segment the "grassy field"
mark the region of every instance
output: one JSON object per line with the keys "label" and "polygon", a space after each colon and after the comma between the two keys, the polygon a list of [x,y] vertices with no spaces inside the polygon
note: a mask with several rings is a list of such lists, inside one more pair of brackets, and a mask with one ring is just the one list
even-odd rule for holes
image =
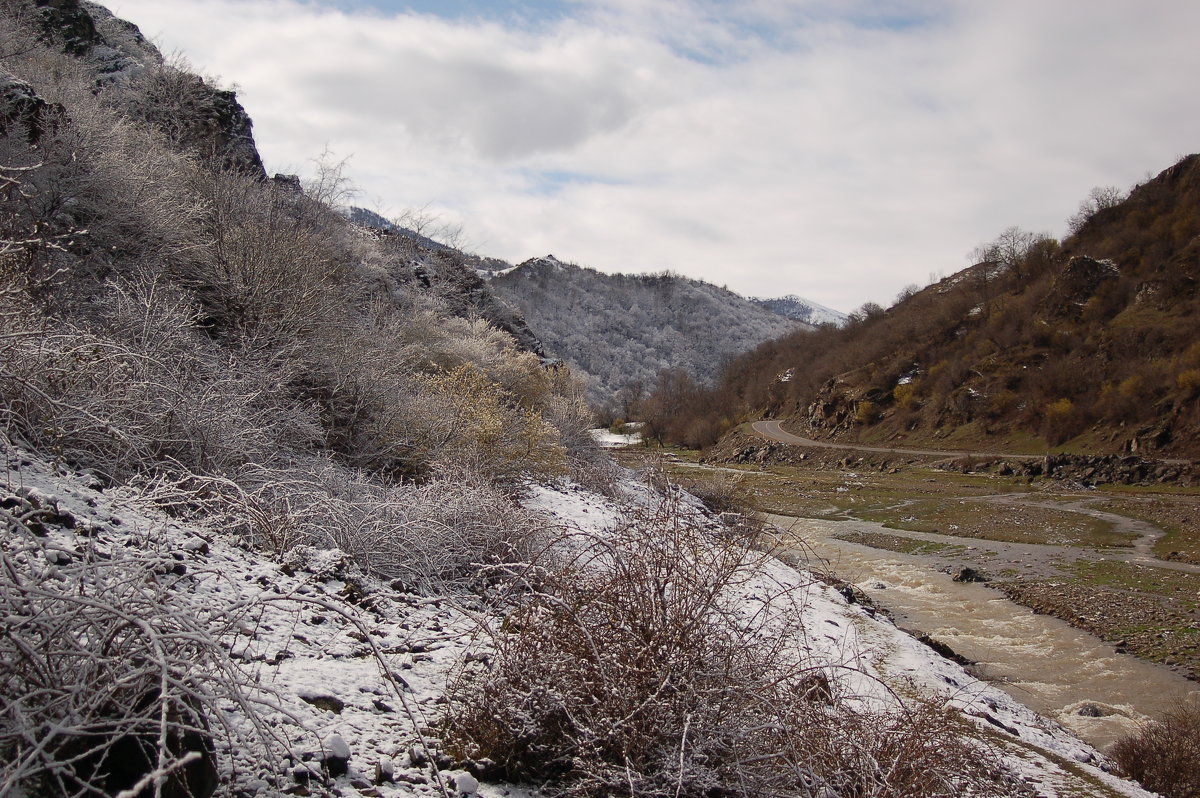
{"label": "grassy field", "polygon": [[[1059,497],[1035,496],[1033,487],[1024,479],[986,474],[966,474],[919,467],[870,472],[816,469],[798,466],[725,465],[720,472],[694,467],[696,453],[666,449],[674,459],[662,460],[663,468],[684,486],[723,481],[730,482],[743,501],[758,511],[798,517],[832,520],[860,520],[878,523],[888,528],[997,541],[1099,547],[1128,547],[1136,536],[1116,531],[1111,523],[1075,512],[1027,505],[1021,497],[1050,502]],[[1005,494],[1021,494],[1009,502],[981,501],[977,499]]]}
{"label": "grassy field", "polygon": [[[880,525],[884,529],[847,526],[832,537],[887,551],[967,564],[987,570],[1009,597],[1038,611],[1060,617],[1146,659],[1166,664],[1193,678],[1200,678],[1200,574],[1120,562],[1137,535],[1112,522],[1077,511],[1090,509],[1151,523],[1166,532],[1154,549],[1159,559],[1200,563],[1200,488],[1104,486],[1099,490],[1073,492],[1064,484],[985,474],[965,474],[916,465],[870,470],[823,467],[817,464],[785,465],[726,464],[715,468],[699,466],[695,451],[634,449],[619,454],[628,465],[656,464],[674,481],[699,493],[768,513],[834,521],[862,521]],[[1000,566],[986,544],[1047,544],[1040,568]],[[903,533],[933,533],[960,538],[964,543],[922,540]]]}
{"label": "grassy field", "polygon": [[1155,546],[1155,553],[1160,558],[1200,564],[1200,488],[1176,488],[1169,490],[1160,485],[1149,488],[1137,486],[1103,486],[1100,491],[1107,499],[1096,507],[1107,511],[1150,522],[1164,530],[1166,534]]}

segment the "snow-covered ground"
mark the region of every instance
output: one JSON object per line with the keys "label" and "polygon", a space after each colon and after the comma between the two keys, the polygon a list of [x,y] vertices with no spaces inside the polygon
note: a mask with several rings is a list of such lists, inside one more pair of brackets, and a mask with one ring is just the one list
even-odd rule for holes
{"label": "snow-covered ground", "polygon": [[[591,434],[600,446],[607,448],[614,448],[638,444],[641,440],[640,432],[634,432],[626,434],[621,434],[615,433],[605,428],[590,429]],[[626,427],[633,427],[636,425],[631,424]]]}
{"label": "snow-covered ground", "polygon": [[[263,721],[256,728],[239,706],[226,702],[218,708],[243,740],[263,740],[261,748],[230,741],[218,752],[224,777],[248,794],[271,795],[323,780],[319,762],[333,754],[349,754],[348,770],[331,784],[343,796],[451,795],[476,791],[485,796],[523,796],[537,793],[513,785],[481,784],[437,755],[431,728],[443,706],[447,686],[465,660],[485,653],[489,607],[478,595],[424,596],[396,590],[364,575],[339,552],[300,548],[278,559],[249,549],[216,527],[170,519],[132,489],[100,490],[95,479],[20,453],[11,459],[0,497],[56,510],[42,537],[10,525],[1,541],[5,558],[21,579],[70,587],[72,567],[134,556],[171,568],[148,567],[146,578],[167,586],[177,610],[195,613],[223,646]],[[803,570],[769,557],[736,588],[749,613],[769,601],[780,629],[794,635],[807,656],[849,675],[851,689],[865,701],[889,702],[894,693],[934,695],[980,728],[1035,795],[1150,795],[1103,771],[1103,757],[1070,734],[954,664]],[[530,487],[524,502],[558,528],[600,535],[618,523],[627,510],[613,500],[568,485]],[[649,505],[657,499],[652,489],[632,481],[623,487],[627,503]]]}

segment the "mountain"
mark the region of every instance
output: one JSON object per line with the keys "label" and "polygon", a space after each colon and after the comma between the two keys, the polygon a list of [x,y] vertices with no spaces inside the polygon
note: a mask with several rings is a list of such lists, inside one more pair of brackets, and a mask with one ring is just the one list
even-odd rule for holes
{"label": "mountain", "polygon": [[732,361],[705,414],[723,418],[768,415],[792,420],[794,427],[833,440],[923,443],[936,448],[1039,452],[1056,446],[1087,454],[1151,453],[1185,458],[1200,455],[1200,199],[1200,157],[1193,154],[1130,192],[1093,192],[1070,223],[1074,233],[1062,242],[1011,227],[979,250],[979,263],[902,298],[892,308],[865,307],[843,328],[796,332]]}
{"label": "mountain", "polygon": [[489,272],[492,290],[518,308],[550,352],[565,360],[574,372],[587,380],[593,401],[609,401],[622,389],[640,385],[648,390],[663,369],[682,369],[709,385],[715,379],[723,362],[759,343],[805,326],[773,313],[732,292],[714,285],[669,273],[642,275],[609,274],[563,262],[551,255],[526,261],[511,270]]}
{"label": "mountain", "polygon": [[795,295],[787,295],[779,298],[750,298],[750,301],[763,307],[778,315],[816,327],[823,324],[844,325],[848,320],[848,315]]}

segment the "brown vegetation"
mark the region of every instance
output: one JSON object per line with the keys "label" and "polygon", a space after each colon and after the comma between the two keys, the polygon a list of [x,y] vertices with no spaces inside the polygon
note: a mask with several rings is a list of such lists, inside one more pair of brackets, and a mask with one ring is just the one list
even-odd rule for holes
{"label": "brown vegetation", "polygon": [[[1200,237],[1200,156],[1189,156],[1119,201],[1108,191],[1084,203],[1089,212],[1072,223],[1077,232],[1062,243],[1011,228],[976,251],[980,262],[923,290],[904,292],[892,308],[865,307],[844,327],[797,333],[767,343],[731,362],[716,390],[691,396],[662,428],[666,439],[689,446],[709,444],[733,421],[765,415],[792,417],[821,435],[933,441],[948,436],[1016,441],[1048,447],[1067,444],[1090,450],[1194,454],[1200,451],[1200,343]],[[661,402],[661,384],[649,403]]]}
{"label": "brown vegetation", "polygon": [[1200,794],[1200,705],[1191,704],[1169,713],[1160,719],[1143,724],[1137,731],[1114,744],[1109,754],[1126,774],[1142,783],[1146,788],[1169,798],[1193,798]]}
{"label": "brown vegetation", "polygon": [[471,664],[452,689],[445,726],[449,753],[472,761],[490,760],[504,778],[550,785],[555,794],[574,796],[748,796],[769,795],[978,796],[1012,794],[992,751],[957,727],[952,716],[934,704],[898,702],[889,709],[869,709],[849,694],[837,670],[805,657],[795,646],[786,592],[771,598],[769,583],[752,588],[765,605],[748,611],[738,598],[762,556],[753,549],[753,535],[716,534],[680,505],[670,501],[654,510],[636,514],[603,540],[587,533],[570,536],[555,547],[558,562],[524,572],[527,589],[492,638],[494,653],[485,665]]}

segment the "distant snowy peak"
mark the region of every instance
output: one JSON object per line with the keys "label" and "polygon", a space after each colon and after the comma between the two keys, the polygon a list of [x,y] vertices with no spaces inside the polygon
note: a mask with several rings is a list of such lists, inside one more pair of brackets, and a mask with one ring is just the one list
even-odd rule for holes
{"label": "distant snowy peak", "polygon": [[552,253],[542,257],[528,259],[515,266],[504,264],[504,268],[488,268],[478,271],[479,275],[485,279],[490,279],[494,277],[505,275],[520,270],[525,277],[536,271],[548,270],[560,272],[567,268],[580,268],[559,260]]}
{"label": "distant snowy peak", "polygon": [[528,272],[539,270],[550,270],[556,272],[561,272],[569,268],[581,268],[573,264],[569,264],[558,259],[553,254],[549,254],[543,257],[532,258],[525,261],[518,265],[515,269],[524,269]]}
{"label": "distant snowy peak", "polygon": [[778,315],[818,327],[823,324],[833,324],[839,327],[847,322],[848,315],[795,295],[787,295],[779,298],[751,298],[750,301]]}

